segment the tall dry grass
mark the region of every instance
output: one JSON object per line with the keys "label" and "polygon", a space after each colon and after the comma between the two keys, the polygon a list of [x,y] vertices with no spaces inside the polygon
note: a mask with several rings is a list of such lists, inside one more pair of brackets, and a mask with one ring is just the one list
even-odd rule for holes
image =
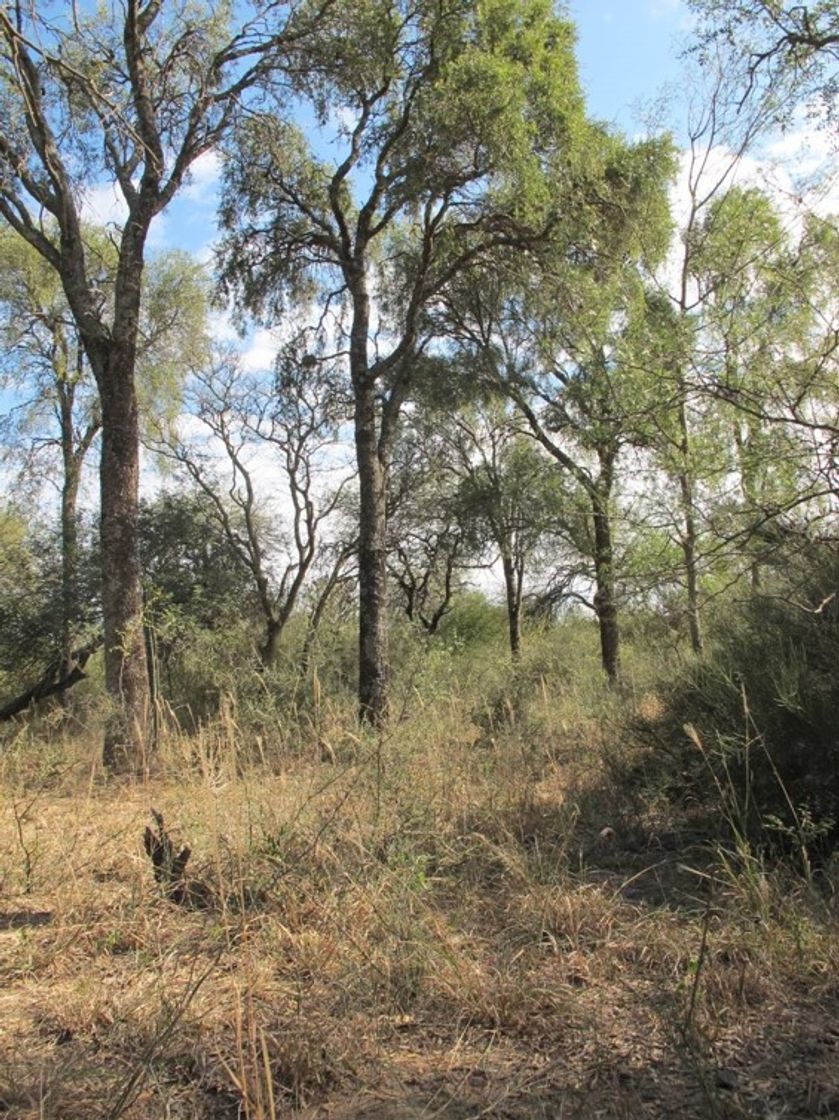
{"label": "tall dry grass", "polygon": [[[0,1099],[7,1115],[22,1117],[313,1117],[326,1102],[336,1117],[595,1117],[782,1115],[815,1115],[839,1097],[831,1055],[807,1051],[839,1000],[839,950],[835,904],[827,886],[730,859],[717,839],[680,820],[672,802],[639,780],[662,703],[652,668],[639,662],[621,695],[607,689],[587,670],[594,648],[571,653],[535,644],[515,680],[495,656],[473,662],[467,681],[432,663],[404,676],[392,728],[383,736],[358,731],[349,703],[309,684],[291,715],[255,729],[230,700],[212,722],[187,735],[161,712],[161,747],[144,781],[107,782],[99,769],[97,738],[45,720],[9,737],[0,756]],[[155,882],[141,841],[153,806],[176,839],[190,846],[188,906],[175,905]]]}

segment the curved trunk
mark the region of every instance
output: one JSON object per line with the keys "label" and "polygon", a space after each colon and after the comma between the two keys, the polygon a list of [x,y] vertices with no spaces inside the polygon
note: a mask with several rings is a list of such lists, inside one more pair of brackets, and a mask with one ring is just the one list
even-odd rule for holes
{"label": "curved trunk", "polygon": [[281,622],[272,616],[266,622],[264,643],[259,646],[259,653],[261,664],[266,668],[270,668],[276,662],[278,643],[283,627]]}

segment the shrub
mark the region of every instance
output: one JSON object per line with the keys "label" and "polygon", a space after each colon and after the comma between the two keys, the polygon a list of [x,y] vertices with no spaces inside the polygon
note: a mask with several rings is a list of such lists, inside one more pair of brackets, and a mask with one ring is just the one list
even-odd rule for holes
{"label": "shrub", "polygon": [[691,766],[695,782],[708,788],[708,765],[736,803],[745,829],[752,838],[791,837],[815,851],[830,849],[839,839],[839,559],[832,549],[821,545],[810,549],[782,572],[771,572],[764,585],[745,602],[727,610],[724,625],[718,627],[709,657],[688,670],[673,695],[671,712],[683,722],[695,725],[708,751],[704,764]]}

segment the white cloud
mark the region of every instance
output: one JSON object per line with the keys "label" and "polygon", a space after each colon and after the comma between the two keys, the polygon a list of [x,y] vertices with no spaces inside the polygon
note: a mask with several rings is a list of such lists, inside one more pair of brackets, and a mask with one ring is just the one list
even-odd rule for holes
{"label": "white cloud", "polygon": [[[82,197],[81,208],[81,218],[84,223],[93,226],[121,231],[128,216],[128,207],[116,182],[98,184],[87,189]],[[172,242],[170,224],[165,214],[159,214],[152,220],[147,241],[149,249],[154,250],[167,248]]]}
{"label": "white cloud", "polygon": [[182,193],[184,198],[194,202],[205,203],[214,203],[222,171],[222,158],[216,150],[210,150],[197,158],[191,166],[189,176],[189,180]]}
{"label": "white cloud", "polygon": [[198,262],[209,267],[214,264],[217,244],[214,239],[205,242],[194,251],[193,255]]}
{"label": "white cloud", "polygon": [[128,209],[123,196],[115,182],[99,184],[89,188],[83,196],[81,208],[81,216],[83,221],[92,225],[103,226],[115,226],[122,228],[128,214]]}
{"label": "white cloud", "polygon": [[[702,164],[701,179],[695,186],[697,197],[702,198],[713,191],[715,198],[721,198],[730,186],[756,187],[770,196],[790,236],[800,235],[807,212],[825,217],[839,213],[839,174],[825,174],[825,169],[831,168],[833,154],[830,136],[804,122],[800,127],[770,138],[755,154],[737,158],[731,149],[721,145],[704,155],[699,153],[697,168]],[[670,196],[672,214],[678,231],[685,229],[691,206],[691,154],[685,150],[681,155],[678,172]],[[677,235],[663,267],[658,272],[660,283],[673,294],[678,288],[683,247]]]}
{"label": "white cloud", "polygon": [[212,310],[208,316],[208,327],[210,336],[219,343],[233,343],[239,340],[239,333],[235,325],[230,310]]}
{"label": "white cloud", "polygon": [[341,106],[330,111],[329,121],[336,129],[339,135],[343,136],[347,136],[351,135],[358,123],[360,115],[358,111],[347,106]]}
{"label": "white cloud", "polygon": [[165,214],[161,213],[156,216],[152,221],[147,240],[147,245],[150,250],[161,250],[170,248],[172,244],[171,229],[171,224]]}
{"label": "white cloud", "polygon": [[272,329],[259,328],[254,333],[247,348],[243,352],[241,360],[242,367],[245,371],[252,372],[264,371],[272,367],[282,340],[279,331]]}

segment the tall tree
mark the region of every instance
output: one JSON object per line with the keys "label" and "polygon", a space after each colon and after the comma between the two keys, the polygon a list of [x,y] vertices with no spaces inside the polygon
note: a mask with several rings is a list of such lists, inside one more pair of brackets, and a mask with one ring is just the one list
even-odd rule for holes
{"label": "tall tree", "polygon": [[699,39],[700,49],[707,53],[722,51],[740,61],[742,66],[741,105],[752,95],[771,94],[777,114],[787,118],[793,105],[818,99],[828,120],[835,120],[837,94],[839,90],[839,11],[834,0],[818,0],[805,4],[784,3],[779,0],[690,0],[691,6],[700,16]]}
{"label": "tall tree", "polygon": [[[145,250],[151,222],[176,195],[196,158],[220,142],[236,99],[309,19],[294,6],[264,3],[246,12],[247,23],[233,33],[210,4],[164,5],[158,0],[127,0],[87,15],[21,5],[0,10],[0,215],[57,273],[100,395],[102,427],[101,476],[101,537],[106,686],[114,708],[105,735],[104,760],[110,768],[140,768],[145,756],[148,687],[141,625],[142,601],[137,541],[139,461],[139,412],[135,379]],[[83,233],[83,201],[86,191],[103,182],[116,184],[128,213],[116,239],[117,262],[112,302],[103,298]]]}
{"label": "tall tree", "polygon": [[659,461],[675,485],[677,508],[673,518],[673,537],[683,558],[684,610],[692,650],[701,655],[704,645],[701,611],[701,542],[702,531],[699,489],[706,475],[707,457],[698,433],[702,428],[701,406],[697,402],[694,357],[701,349],[701,323],[704,298],[709,294],[698,289],[694,257],[700,249],[707,213],[731,188],[746,153],[768,123],[770,108],[761,100],[742,112],[732,107],[738,77],[718,68],[706,82],[698,81],[688,111],[688,142],[680,171],[682,199],[678,203],[676,236],[672,250],[654,275],[653,287],[664,299],[650,299],[650,339],[658,330],[658,342],[652,345],[647,360],[667,390],[662,400],[670,405],[657,413],[658,434],[652,442],[659,450]]}
{"label": "tall tree", "polygon": [[500,562],[503,575],[510,651],[514,663],[521,659],[522,613],[525,579],[543,551],[549,534],[562,514],[565,496],[556,473],[548,469],[545,457],[518,428],[509,406],[496,400],[464,410],[454,423],[448,425],[444,437],[450,449],[450,470],[460,480],[459,493],[462,517],[477,545],[489,549]]}
{"label": "tall tree", "polygon": [[351,377],[360,493],[359,574],[359,706],[361,718],[378,725],[386,718],[388,701],[387,576],[387,496],[389,463],[400,410],[410,390],[414,361],[430,344],[425,312],[448,284],[502,245],[535,243],[557,219],[547,181],[568,181],[585,127],[568,23],[556,17],[548,0],[470,0],[455,5],[448,0],[340,0],[319,35],[300,47],[293,61],[297,92],[340,153],[333,162],[319,157],[303,133],[268,112],[243,118],[227,168],[222,219],[225,227],[223,280],[228,291],[240,293],[249,307],[271,322],[281,315],[289,292],[309,284],[326,300],[342,300],[345,310],[343,339]]}
{"label": "tall tree", "polygon": [[315,377],[305,362],[299,337],[286,344],[278,354],[273,377],[245,374],[235,354],[222,351],[192,375],[187,403],[205,438],[160,440],[155,447],[160,454],[176,462],[196,486],[239,567],[248,575],[265,631],[258,651],[265,667],[275,662],[279,640],[296,606],[323,541],[325,524],[338,506],[349,476],[343,469],[335,482],[337,428],[345,417],[346,400],[327,377]]}
{"label": "tall tree", "polygon": [[431,393],[422,394],[422,384],[416,385],[411,411],[403,418],[391,465],[388,510],[388,567],[407,617],[432,636],[451,609],[453,599],[462,586],[465,570],[480,563],[460,492],[461,479],[452,468],[452,413],[460,414],[460,405],[452,401],[452,371],[433,361],[424,380]]}
{"label": "tall tree", "polygon": [[56,273],[32,247],[5,228],[0,231],[0,324],[5,350],[1,377],[7,391],[23,397],[17,403],[5,436],[9,447],[22,452],[28,468],[34,468],[36,454],[57,445],[61,464],[60,509],[62,584],[60,651],[63,661],[69,662],[79,618],[77,586],[79,555],[78,532],[78,500],[85,460],[101,426],[99,406],[89,369]]}
{"label": "tall tree", "polygon": [[[5,436],[10,448],[28,472],[55,479],[55,450],[60,461],[62,598],[60,646],[63,659],[69,660],[80,624],[76,584],[78,564],[78,502],[86,458],[101,428],[101,413],[95,383],[57,273],[35,249],[8,228],[0,229],[0,333],[6,348],[0,364],[0,380],[17,399]],[[160,422],[176,410],[185,370],[205,347],[206,281],[203,268],[180,252],[158,254],[144,276],[137,354],[138,390],[146,419]],[[106,300],[111,298],[117,256],[105,230],[85,229],[88,258],[98,258],[97,286]]]}
{"label": "tall tree", "polygon": [[447,306],[449,330],[495,385],[508,393],[523,415],[531,433],[583,495],[590,511],[590,547],[595,589],[593,604],[599,622],[603,668],[611,681],[619,679],[620,655],[613,510],[618,460],[623,448],[634,441],[655,405],[655,391],[639,357],[644,335],[644,270],[665,251],[671,229],[665,188],[673,168],[669,142],[650,141],[631,147],[601,133],[597,152],[604,169],[599,190],[579,222],[573,253],[547,243],[538,257],[513,259],[507,271],[486,271],[480,284],[464,285]]}
{"label": "tall tree", "polygon": [[776,520],[797,511],[797,517],[819,517],[832,489],[822,470],[836,429],[837,265],[837,239],[833,223],[799,214],[800,231],[789,229],[769,197],[758,189],[733,187],[710,207],[697,234],[698,245],[693,255],[693,270],[702,300],[701,347],[694,356],[698,390],[713,402],[721,431],[730,433],[730,472],[739,479],[739,501],[729,496],[726,504],[733,524],[717,518],[718,553],[728,537],[747,563],[755,589],[759,585],[761,561],[778,545]]}
{"label": "tall tree", "polygon": [[[748,176],[745,158],[772,121],[773,106],[770,98],[756,98],[740,106],[738,74],[715,70],[697,82],[688,113],[688,145],[681,162],[679,198],[674,208],[678,222],[676,238],[665,262],[656,270],[649,302],[649,346],[645,361],[664,387],[647,443],[672,485],[671,537],[682,556],[683,615],[694,652],[701,653],[704,646],[703,603],[714,582],[731,582],[752,528],[764,520],[754,503],[759,475],[779,481],[797,441],[800,470],[803,441],[780,429],[792,415],[784,397],[805,417],[816,440],[817,421],[809,407],[814,395],[803,385],[805,367],[814,389],[828,377],[831,349],[831,298],[815,294],[809,234],[795,249],[783,222],[762,193],[738,184]],[[776,430],[718,407],[723,393],[745,395],[747,386],[757,413],[763,392],[778,401]],[[827,225],[786,202],[787,220],[815,231]],[[727,491],[737,474],[753,496],[741,495],[737,527],[730,516],[738,501]],[[726,350],[730,370],[738,369],[728,390],[712,388],[725,382]],[[753,372],[742,381],[747,365]],[[778,392],[784,382],[790,392]]]}

